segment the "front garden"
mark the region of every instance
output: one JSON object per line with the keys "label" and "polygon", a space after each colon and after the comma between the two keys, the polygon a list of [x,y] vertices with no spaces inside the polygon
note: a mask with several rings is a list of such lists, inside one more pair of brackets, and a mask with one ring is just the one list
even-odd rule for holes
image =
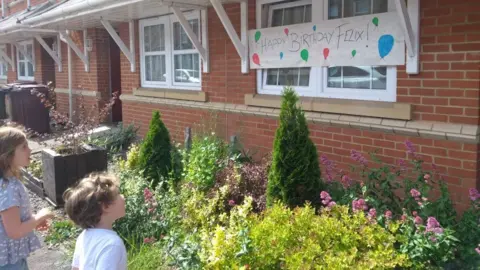
{"label": "front garden", "polygon": [[[226,143],[212,132],[196,133],[191,142],[182,146],[171,141],[169,133],[158,112],[154,113],[148,133],[142,143],[131,145],[126,158],[115,157],[110,169],[121,179],[121,191],[126,199],[127,215],[115,224],[114,228],[125,241],[129,254],[129,269],[403,269],[480,269],[480,193],[472,189],[470,193],[471,207],[460,216],[456,213],[446,185],[436,170],[426,171],[421,157],[410,142],[405,142],[405,149],[411,158],[397,166],[385,165],[372,154],[369,158],[353,150],[350,157],[358,163],[350,172],[341,171],[326,155],[318,156],[316,148],[310,139],[307,123],[302,110],[297,106],[298,98],[292,89],[285,89],[283,96],[281,114],[271,156],[255,162],[248,156],[239,143]],[[61,221],[51,225],[48,241],[56,243],[73,241],[78,232],[69,222]],[[110,136],[116,145],[127,146],[117,140],[119,136]],[[320,162],[324,171],[320,172]]]}

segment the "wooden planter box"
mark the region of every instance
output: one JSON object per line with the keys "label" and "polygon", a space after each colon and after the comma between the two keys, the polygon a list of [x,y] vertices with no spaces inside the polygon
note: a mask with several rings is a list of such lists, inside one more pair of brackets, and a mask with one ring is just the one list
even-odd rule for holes
{"label": "wooden planter box", "polygon": [[45,198],[45,195],[43,181],[39,179],[34,176],[28,171],[25,169],[21,169],[22,176],[26,187],[41,198]]}
{"label": "wooden planter box", "polygon": [[63,205],[64,202],[62,197],[65,190],[87,175],[93,172],[101,172],[107,170],[107,164],[108,162],[106,150],[92,145],[84,145],[83,148],[86,151],[80,154],[62,155],[51,149],[44,149],[42,152],[42,162],[44,178],[43,184],[44,186],[46,198],[51,204],[57,207]]}

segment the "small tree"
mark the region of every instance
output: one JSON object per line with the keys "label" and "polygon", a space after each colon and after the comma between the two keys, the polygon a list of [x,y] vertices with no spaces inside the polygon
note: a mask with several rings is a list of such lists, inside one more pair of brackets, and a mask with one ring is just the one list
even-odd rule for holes
{"label": "small tree", "polygon": [[319,195],[322,189],[321,175],[316,147],[310,139],[306,119],[303,112],[298,105],[297,107],[298,97],[292,88],[285,88],[283,92],[280,116],[280,123],[275,136],[272,165],[268,175],[267,198],[268,205],[272,205],[275,200],[280,200],[291,207],[302,206],[307,200],[316,205],[319,201]]}
{"label": "small tree", "polygon": [[148,132],[145,139],[140,148],[139,162],[139,166],[144,172],[144,176],[152,180],[155,187],[161,178],[167,178],[170,172],[172,163],[171,154],[171,149],[172,149],[169,132],[168,130],[160,118],[160,113],[157,111],[153,113]]}

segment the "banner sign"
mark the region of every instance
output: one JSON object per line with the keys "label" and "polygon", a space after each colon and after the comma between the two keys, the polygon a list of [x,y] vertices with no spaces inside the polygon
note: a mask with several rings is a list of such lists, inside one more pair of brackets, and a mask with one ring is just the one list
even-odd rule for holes
{"label": "banner sign", "polygon": [[249,55],[252,69],[275,68],[308,67],[333,66],[393,66],[405,64],[405,54],[404,33],[399,21],[398,13],[394,12],[339,19],[329,20],[322,23],[309,23],[253,30],[249,31]]}

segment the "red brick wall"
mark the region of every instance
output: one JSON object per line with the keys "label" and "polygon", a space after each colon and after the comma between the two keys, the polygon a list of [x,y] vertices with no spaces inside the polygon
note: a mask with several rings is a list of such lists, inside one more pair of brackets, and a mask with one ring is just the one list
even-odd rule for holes
{"label": "red brick wall", "polygon": [[398,78],[397,101],[415,104],[414,117],[419,120],[472,124],[480,124],[479,98],[480,80],[480,1],[476,0],[453,1],[449,0],[421,0],[421,74],[413,76],[406,75],[403,67],[398,70]]}
{"label": "red brick wall", "polygon": [[[366,154],[376,150],[380,159],[388,164],[398,164],[398,160],[407,158],[404,143],[408,139],[414,143],[418,152],[426,162],[426,168],[431,169],[431,163],[436,164],[437,169],[448,183],[452,197],[458,204],[458,209],[465,209],[468,205],[468,189],[480,186],[479,180],[478,163],[480,149],[478,145],[396,135],[349,128],[343,128],[310,124],[310,136],[317,147],[319,155],[326,154],[328,158],[335,161],[341,169],[349,172],[349,165],[355,165],[350,156],[350,151],[354,149]],[[244,147],[256,153],[257,158],[271,151],[274,137],[274,133],[278,125],[278,120],[230,113],[219,113],[213,115],[216,120],[216,133],[227,141],[230,135],[237,135]],[[162,118],[174,139],[179,142],[183,142],[183,130],[188,126],[198,130],[205,123],[212,122],[212,116],[208,111],[156,105],[124,102],[123,106],[124,118],[125,123],[134,123],[140,126],[140,133],[145,134],[148,129],[148,123],[153,111],[158,109],[162,114]]]}
{"label": "red brick wall", "polygon": [[[439,0],[427,0],[421,2],[421,73],[417,75],[407,75],[404,65],[398,68],[397,101],[413,104],[414,120],[435,121],[454,123],[480,124],[480,111],[478,107],[480,100],[480,1],[476,0],[461,1]],[[208,92],[209,101],[243,104],[245,93],[256,93],[256,72],[252,70],[247,76],[240,72],[240,60],[236,51],[213,8],[209,8],[209,37],[211,72],[207,74],[202,74],[202,91]],[[131,89],[140,87],[138,23],[135,27],[137,38],[137,72],[131,74],[129,62],[122,53],[122,74],[125,78],[123,85],[124,93],[131,93]],[[240,29],[240,4],[230,4],[224,6],[238,33]],[[249,0],[249,29],[255,28],[255,1]],[[128,24],[122,24],[120,30],[122,39],[128,45]]]}

